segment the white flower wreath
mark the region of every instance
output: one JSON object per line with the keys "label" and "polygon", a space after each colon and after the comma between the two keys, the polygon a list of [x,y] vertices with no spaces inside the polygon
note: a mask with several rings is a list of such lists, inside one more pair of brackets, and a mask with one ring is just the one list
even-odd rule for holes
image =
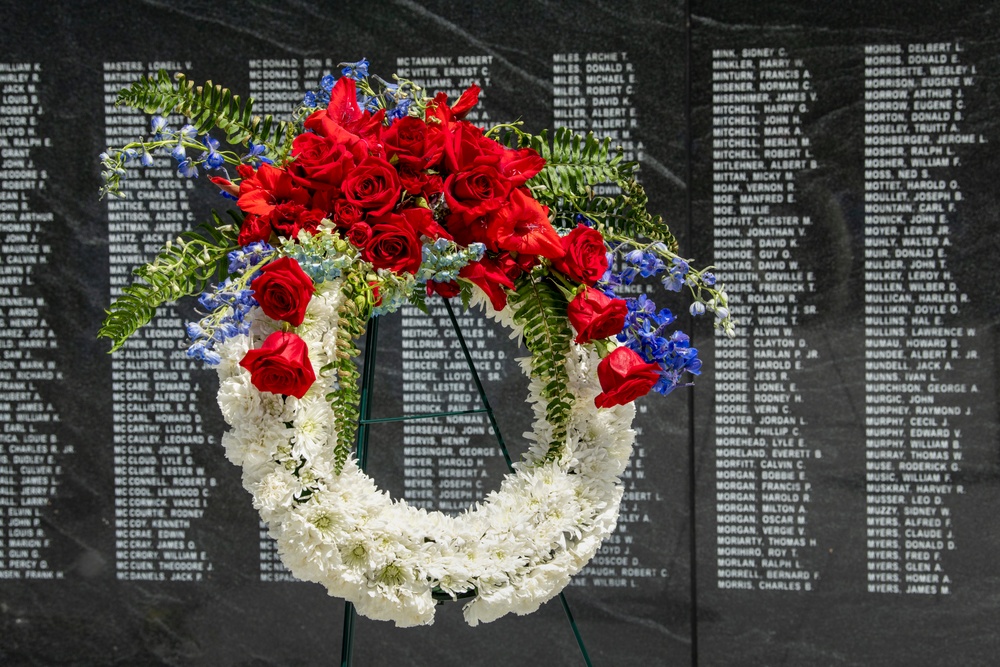
{"label": "white flower wreath", "polygon": [[[344,299],[340,279],[319,284],[297,333],[306,343],[317,380],[301,399],[256,390],[240,360],[281,325],[254,308],[251,333],[229,339],[221,347],[219,405],[231,430],[222,437],[228,459],[243,468],[243,483],[277,543],[282,560],[297,578],[322,583],[332,595],[352,601],[361,615],[406,626],[433,623],[436,590],[454,596],[473,590],[475,594],[463,609],[469,625],[492,621],[510,612],[527,615],[560,592],[615,528],[623,489],[619,478],[628,462],[634,440],[634,404],[597,409],[593,400],[601,390],[595,374],[599,359],[593,348],[574,345],[566,363],[573,403],[564,450],[556,460],[546,460],[553,427],[546,421],[540,381],[530,380],[528,399],[535,417],[528,454],[485,500],[456,517],[415,508],[379,489],[352,457],[337,475],[333,454],[336,438],[333,408],[324,396],[336,379],[327,366],[337,353],[337,311]],[[497,313],[477,288],[472,301],[498,322],[512,329],[512,337],[521,335],[509,307]],[[521,367],[528,373],[530,359],[524,359]]]}

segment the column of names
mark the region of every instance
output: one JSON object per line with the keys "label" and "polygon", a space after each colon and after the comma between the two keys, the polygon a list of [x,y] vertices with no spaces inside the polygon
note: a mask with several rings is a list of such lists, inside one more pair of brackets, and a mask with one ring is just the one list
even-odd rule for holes
{"label": "column of names", "polygon": [[966,63],[959,43],[878,44],[865,46],[865,334],[867,557],[868,592],[896,594],[950,594],[952,581],[945,567],[947,553],[957,548],[951,517],[951,497],[964,491],[955,479],[961,471],[963,430],[975,416],[970,402],[979,389],[967,378],[978,362],[978,350],[973,346],[975,327],[962,327],[959,317],[972,306],[954,281],[948,262],[952,219],[962,199],[960,147],[984,140],[964,128],[965,95],[975,84],[975,66]]}
{"label": "column of names", "polygon": [[[182,581],[200,580],[213,566],[191,536],[192,525],[203,516],[214,482],[195,461],[195,456],[216,438],[203,432],[200,405],[204,397],[195,377],[200,365],[186,357],[182,320],[175,307],[168,306],[148,325],[129,340],[112,358],[113,442],[114,451],[116,566],[118,580]],[[178,178],[171,157],[158,156],[154,165],[140,170],[126,182],[127,198],[108,200],[111,297],[117,297],[130,282],[130,270],[153,256],[167,239],[175,237],[194,221],[185,193],[193,184]],[[105,137],[109,146],[116,147],[149,133],[148,116],[113,105],[117,91],[148,72],[163,68],[173,72],[183,70],[180,63],[104,62]],[[184,119],[170,117],[171,128],[179,129]]]}
{"label": "column of names", "polygon": [[815,305],[804,303],[815,290],[814,274],[801,265],[799,245],[812,221],[800,213],[796,197],[796,177],[805,170],[817,167],[800,124],[815,98],[804,62],[788,58],[783,49],[762,48],[741,50],[721,49],[713,51],[713,216],[715,265],[726,278],[732,312],[747,329],[748,337],[716,337],[716,354],[720,367],[715,384],[716,524],[716,572],[719,589],[811,591],[819,574],[808,569],[808,556],[816,545],[808,518],[813,490],[808,463],[822,454],[807,437],[796,373],[819,356],[799,331],[804,319],[816,313]]}
{"label": "column of names", "polygon": [[50,139],[39,135],[39,120],[43,113],[38,94],[42,73],[40,63],[0,63],[0,251],[0,418],[0,579],[61,579],[64,574],[49,563],[51,540],[45,528],[45,509],[57,495],[65,463],[64,455],[73,453],[74,445],[60,443],[56,430],[61,414],[44,397],[63,377],[51,356],[59,343],[46,320],[47,301],[35,284],[37,273],[46,270],[52,248],[44,242],[54,220],[52,211],[40,210],[32,193],[44,191],[49,177],[35,162],[51,149]]}

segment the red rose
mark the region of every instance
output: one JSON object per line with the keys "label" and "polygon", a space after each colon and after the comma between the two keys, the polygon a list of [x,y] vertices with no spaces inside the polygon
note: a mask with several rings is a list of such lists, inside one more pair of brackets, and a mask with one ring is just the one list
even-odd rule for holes
{"label": "red rose", "polygon": [[338,189],[347,175],[365,155],[350,151],[346,145],[337,143],[331,139],[322,137],[314,133],[307,132],[295,137],[291,153],[295,160],[288,165],[290,175],[296,184],[315,190]]}
{"label": "red rose", "polygon": [[488,165],[480,165],[469,170],[451,174],[444,182],[444,192],[446,201],[451,212],[466,220],[478,218],[498,209],[506,202],[510,189],[509,185],[496,168]]}
{"label": "red rose", "polygon": [[417,232],[401,214],[392,214],[379,218],[370,218],[373,236],[361,254],[363,259],[369,262],[377,269],[388,269],[395,272],[404,271],[415,274],[419,268],[422,260],[422,247]]}
{"label": "red rose", "polygon": [[626,404],[646,394],[660,379],[660,365],[653,363],[647,363],[634,351],[626,347],[618,347],[598,364],[598,378],[603,392],[594,398],[596,407],[603,408]]}
{"label": "red rose", "polygon": [[366,222],[356,222],[347,230],[346,235],[347,240],[355,246],[363,249],[372,238],[372,229]]}
{"label": "red rose", "polygon": [[332,219],[337,227],[341,229],[348,229],[356,223],[362,221],[365,216],[365,211],[359,207],[342,199],[335,202],[332,206]]}
{"label": "red rose", "polygon": [[594,340],[605,339],[616,335],[622,331],[628,311],[627,303],[621,299],[611,299],[603,293],[587,286],[584,291],[578,294],[568,305],[567,312],[569,320],[577,332],[576,343],[581,344]]}
{"label": "red rose", "polygon": [[499,165],[502,153],[505,149],[498,143],[482,135],[484,130],[464,121],[455,124],[453,129],[444,141],[444,163],[448,170],[452,172],[466,171],[480,165]]}
{"label": "red rose", "polygon": [[608,268],[607,252],[602,235],[596,230],[583,225],[579,225],[560,241],[566,252],[564,257],[553,262],[553,267],[573,280],[586,285],[592,286],[601,279]]}
{"label": "red rose", "polygon": [[442,191],[443,187],[443,182],[440,174],[429,172],[423,159],[400,155],[395,165],[401,185],[411,196],[421,196],[429,200]]}
{"label": "red rose", "polygon": [[487,229],[487,246],[493,249],[497,248],[515,252],[542,256],[551,259],[558,259],[565,254],[560,238],[548,219],[548,210],[522,189],[517,189],[511,192],[508,205],[498,211],[492,216]]}
{"label": "red rose", "polygon": [[251,383],[260,391],[294,396],[301,399],[316,380],[306,344],[297,334],[279,331],[269,335],[260,348],[249,350],[239,364],[251,373]]}
{"label": "red rose", "polygon": [[487,256],[476,262],[469,263],[460,270],[459,277],[474,283],[486,293],[494,309],[500,311],[506,306],[507,296],[502,287],[514,289],[514,283],[501,266],[497,264],[494,260]]}
{"label": "red rose", "polygon": [[274,319],[288,322],[294,326],[298,326],[302,323],[308,303],[314,291],[313,281],[301,268],[297,261],[289,257],[281,257],[265,265],[258,276],[252,281],[250,286],[254,293],[255,298],[266,315]]}
{"label": "red rose", "polygon": [[430,126],[420,119],[409,115],[395,121],[385,133],[384,142],[387,158],[390,159],[394,156],[418,160],[422,170],[435,165],[441,160],[443,148],[443,134],[440,126]]}
{"label": "red rose", "polygon": [[313,234],[324,217],[322,212],[307,208],[296,203],[288,202],[283,202],[272,209],[268,215],[262,216],[269,224],[272,230],[279,236],[294,240],[303,229]]}
{"label": "red rose", "polygon": [[400,198],[401,188],[399,179],[392,165],[379,157],[368,157],[361,162],[342,183],[342,190],[347,201],[377,216],[386,214],[394,208]]}

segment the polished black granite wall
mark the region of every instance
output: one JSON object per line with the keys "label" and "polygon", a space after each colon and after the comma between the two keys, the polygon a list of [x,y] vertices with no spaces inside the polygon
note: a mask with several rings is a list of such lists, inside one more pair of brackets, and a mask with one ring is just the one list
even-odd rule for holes
{"label": "polished black granite wall", "polygon": [[[0,580],[0,661],[4,664],[269,665],[334,663],[340,654],[343,605],[310,583],[264,581],[258,521],[234,468],[215,445],[193,452],[196,462],[217,485],[187,536],[214,566],[197,582],[124,580],[114,499],[127,473],[116,471],[111,359],[95,335],[110,297],[109,208],[96,197],[106,125],[105,63],[178,61],[193,75],[246,92],[252,59],[371,59],[373,71],[388,75],[404,57],[491,55],[490,80],[483,102],[493,121],[522,118],[530,130],[550,126],[555,116],[554,54],[619,53],[634,69],[635,146],[652,207],[672,225],[688,255],[710,264],[725,249],[723,227],[754,243],[748,267],[737,257],[730,281],[751,361],[745,380],[713,380],[731,364],[705,322],[687,324],[710,369],[695,387],[663,399],[646,398],[640,418],[644,478],[632,480],[653,498],[640,508],[650,520],[628,525],[630,556],[657,576],[615,576],[625,587],[598,585],[595,576],[565,590],[594,665],[834,665],[991,664],[997,652],[998,536],[994,523],[999,506],[995,332],[1000,304],[991,280],[998,249],[996,123],[999,64],[994,3],[598,2],[451,3],[447,2],[204,3],[170,2],[4,3],[0,63],[38,63],[34,92],[5,88],[4,95],[37,95],[37,101],[5,98],[0,112],[16,118],[20,104],[41,104],[34,127],[51,145],[28,146],[35,167],[48,171],[44,187],[23,194],[21,210],[52,213],[31,241],[51,249],[18,246],[16,217],[2,219],[4,267],[20,252],[47,256],[17,285],[34,299],[58,346],[36,354],[63,375],[37,384],[43,413],[59,417],[35,426],[57,441],[46,503],[31,511],[33,536],[20,532],[26,472],[0,473],[4,504],[4,570],[22,576]],[[900,46],[903,54],[926,52],[928,44],[948,44],[966,70],[944,99],[964,99],[955,131],[976,136],[975,143],[953,145],[958,161],[911,178],[890,167],[904,190],[942,179],[963,197],[934,217],[935,260],[947,260],[944,293],[966,294],[958,309],[942,311],[940,346],[961,355],[940,380],[978,389],[937,401],[960,409],[949,434],[949,487],[936,493],[953,547],[912,546],[942,566],[934,588],[906,590],[906,525],[872,522],[872,485],[886,482],[868,465],[878,447],[868,408],[880,404],[879,378],[866,353],[882,344],[871,296],[885,281],[913,293],[917,279],[885,277],[866,250],[877,246],[871,183],[881,180],[864,149],[891,119],[871,118],[872,45]],[[762,91],[763,60],[781,58],[804,97],[793,104],[809,163],[746,170],[793,172],[795,200],[774,205],[773,214],[793,218],[798,242],[783,267],[764,265],[767,234],[751,235],[758,222],[728,224],[720,175],[728,169],[719,131],[738,116],[763,124],[764,102],[725,101],[715,96],[748,92],[715,84],[737,82]],[[562,609],[555,601],[535,614],[468,629],[457,606],[441,608],[435,626],[408,630],[359,619],[355,665],[584,664]],[[795,558],[722,554],[723,475],[739,446],[778,461],[779,436],[761,430],[759,443],[730,444],[718,415],[753,414],[754,405],[777,393],[789,408],[809,452],[795,500],[764,498],[764,461],[756,461],[746,516],[755,516],[751,537],[765,539],[763,503],[790,503],[807,540]],[[381,327],[377,413],[400,413],[401,316],[393,316]],[[520,409],[524,384],[506,372],[487,387],[514,450],[527,423]],[[397,496],[404,489],[399,427],[377,431],[370,469]],[[802,361],[776,388],[757,384],[771,340],[791,340]],[[18,539],[45,539],[38,556],[59,578],[33,581],[13,564]],[[765,310],[750,294],[793,293],[760,285],[788,280],[804,284],[797,313]],[[212,398],[211,373],[192,371],[206,406],[201,412],[206,433],[222,434]],[[897,540],[900,593],[885,592],[887,558],[871,552],[894,550],[878,540]],[[202,182],[190,205],[202,215],[218,203]],[[933,392],[926,376],[904,392],[908,406]],[[8,457],[27,434],[11,428],[4,443]],[[745,395],[745,413],[720,410],[734,395]],[[918,494],[913,486],[896,508],[901,519]],[[17,388],[10,385],[9,422],[16,424]],[[753,77],[722,77],[728,61]],[[759,583],[769,579],[810,585],[777,589]],[[7,172],[4,193],[23,182]],[[790,571],[808,573],[808,580],[783,578]],[[20,148],[9,133],[4,149]],[[914,336],[909,318],[901,339]]]}

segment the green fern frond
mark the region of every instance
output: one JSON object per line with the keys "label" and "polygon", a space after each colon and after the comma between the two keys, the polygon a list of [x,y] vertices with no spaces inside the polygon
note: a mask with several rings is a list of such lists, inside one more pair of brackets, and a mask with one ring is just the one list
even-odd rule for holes
{"label": "green fern frond", "polygon": [[568,419],[574,398],[568,388],[568,374],[565,363],[572,342],[573,334],[566,315],[567,300],[560,290],[546,280],[528,274],[518,279],[514,291],[508,297],[514,312],[514,321],[523,327],[525,345],[532,354],[531,365],[531,375],[542,383],[542,397],[545,402],[546,418],[553,427],[552,441],[547,452],[546,461],[560,457],[566,440]]}
{"label": "green fern frond", "polygon": [[354,445],[360,417],[359,407],[360,399],[360,378],[355,359],[361,353],[355,343],[364,333],[371,311],[370,287],[359,272],[345,273],[345,281],[342,288],[346,299],[338,311],[337,346],[337,356],[332,362],[337,374],[337,388],[325,396],[334,410],[337,441],[334,449],[335,471],[339,476]]}
{"label": "green fern frond", "polygon": [[290,123],[273,119],[270,115],[258,116],[253,114],[253,99],[243,100],[228,89],[208,81],[202,86],[197,86],[182,73],[178,73],[172,78],[163,69],[156,74],[140,79],[119,93],[116,103],[152,113],[165,114],[175,113],[188,116],[200,135],[216,128],[225,133],[227,143],[243,145],[250,141],[267,147],[268,151],[280,162],[286,161],[296,129]]}
{"label": "green fern frond", "polygon": [[230,213],[234,221],[227,222],[213,212],[213,221],[181,234],[177,239],[167,244],[153,261],[134,270],[133,275],[138,279],[123,290],[123,294],[112,303],[98,335],[112,340],[111,352],[117,350],[136,330],[150,321],[160,306],[183,297],[199,293],[211,283],[224,279],[228,270],[228,253],[238,247],[237,239],[240,225],[239,215]]}
{"label": "green fern frond", "polygon": [[[569,228],[576,226],[575,216],[579,213],[587,216],[599,230],[613,236],[639,238],[662,242],[673,252],[679,251],[677,241],[661,217],[647,212],[648,198],[643,187],[635,177],[636,163],[623,161],[621,148],[613,150],[610,138],[599,140],[592,132],[583,137],[566,128],[558,128],[551,138],[547,130],[532,136],[515,126],[506,126],[500,134],[500,141],[513,148],[531,147],[547,161],[545,167],[527,183],[535,198],[553,210],[555,226]],[[595,195],[594,185],[613,184],[619,188],[620,195],[613,197]]]}

